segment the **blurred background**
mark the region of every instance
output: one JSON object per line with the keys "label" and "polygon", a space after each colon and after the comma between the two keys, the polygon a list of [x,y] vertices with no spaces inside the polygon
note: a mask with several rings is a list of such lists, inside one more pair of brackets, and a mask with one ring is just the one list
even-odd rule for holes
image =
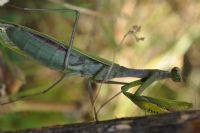
{"label": "blurred background", "polygon": [[[143,94],[153,97],[185,101],[193,103],[193,109],[199,109],[200,105],[200,64],[199,60],[200,56],[200,2],[197,0],[192,1],[188,0],[165,0],[161,1],[157,0],[148,1],[144,0],[77,0],[45,0],[41,1],[25,0],[10,0],[7,4],[0,6],[0,18],[10,22],[26,26],[49,35],[66,44],[68,44],[75,16],[73,12],[59,12],[51,11],[47,12],[25,11],[9,7],[8,3],[20,7],[35,8],[64,8],[77,9],[81,13],[74,43],[74,46],[87,52],[93,53],[111,61],[114,54],[114,50],[119,44],[125,34],[135,25],[141,26],[141,30],[138,36],[146,38],[142,41],[136,41],[133,35],[128,35],[116,54],[116,58],[115,62],[121,65],[132,68],[143,69],[147,68],[154,69],[170,70],[174,66],[181,67],[183,82],[177,83],[170,80],[159,81],[149,87]],[[5,105],[0,107],[0,130],[15,130],[73,123],[93,121],[93,115],[88,93],[87,88],[87,80],[82,77],[67,77],[62,82],[49,92],[45,94],[27,98],[23,100]],[[62,73],[50,69],[29,58],[20,55],[0,45],[0,95],[14,95],[21,92],[37,92],[51,85]],[[104,120],[125,117],[150,115],[140,109],[124,96],[121,94],[102,109],[98,115],[100,120]],[[120,85],[102,85],[96,104],[97,108],[109,99],[113,95],[120,91]],[[133,78],[125,78],[116,80],[120,81],[131,81],[136,80]]]}

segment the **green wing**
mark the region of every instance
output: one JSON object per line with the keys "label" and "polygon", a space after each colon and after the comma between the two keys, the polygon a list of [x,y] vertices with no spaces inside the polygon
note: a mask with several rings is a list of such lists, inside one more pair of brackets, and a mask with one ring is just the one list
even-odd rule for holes
{"label": "green wing", "polygon": [[110,61],[95,55],[92,53],[87,52],[87,53],[84,51],[75,47],[73,47],[73,50],[85,56],[87,56],[87,57],[102,63],[102,64],[109,65],[109,66],[113,63]]}
{"label": "green wing", "polygon": [[[12,43],[7,36],[3,35],[3,31],[6,27],[7,26],[17,26],[25,29],[29,31],[42,36],[46,38],[48,38],[56,42],[58,42],[58,44],[62,44],[63,45],[61,46],[68,47],[68,46],[63,44],[64,43],[59,42],[55,39],[54,38],[47,35],[34,30],[27,27],[22,26],[17,24],[15,24],[2,20],[0,20],[0,31],[1,29],[0,36],[0,42],[5,46],[16,52],[21,55],[26,56],[27,56],[24,52],[15,46],[16,45]],[[77,48],[73,47],[72,50],[72,52],[77,52],[79,54],[87,57],[97,61],[103,64],[108,65],[110,66],[112,63],[111,61],[104,59],[95,55],[91,53],[86,52]],[[1,39],[2,37],[3,39],[3,40]]]}

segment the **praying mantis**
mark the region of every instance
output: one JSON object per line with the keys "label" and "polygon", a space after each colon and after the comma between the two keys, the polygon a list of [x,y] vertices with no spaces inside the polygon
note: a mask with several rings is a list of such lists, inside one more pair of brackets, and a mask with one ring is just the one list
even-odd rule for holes
{"label": "praying mantis", "polygon": [[[144,111],[154,113],[161,113],[191,108],[192,104],[187,102],[171,100],[163,99],[159,99],[151,97],[143,96],[142,93],[149,86],[156,81],[166,79],[171,79],[175,82],[180,82],[181,80],[180,71],[178,67],[173,67],[171,71],[167,71],[156,69],[134,69],[125,67],[107,60],[87,53],[77,48],[73,47],[73,43],[75,35],[76,28],[78,23],[79,12],[75,10],[71,10],[76,13],[75,23],[74,23],[70,41],[68,46],[49,36],[24,26],[5,21],[6,20],[0,20],[0,41],[4,46],[9,48],[16,52],[29,57],[50,68],[64,72],[63,75],[49,87],[42,92],[33,94],[34,95],[47,92],[57,84],[67,75],[72,75],[77,76],[86,77],[95,82],[99,83],[122,84],[121,91],[120,93],[122,93],[135,104]],[[118,78],[122,78],[125,77],[136,77],[141,79],[128,83],[113,81],[111,79]],[[12,99],[8,102],[0,102],[0,106],[8,103],[17,101],[28,96],[22,96],[17,98]],[[139,87],[134,94],[127,91],[136,86],[140,86]],[[47,11],[50,9],[30,9],[33,11]],[[67,9],[52,9],[50,10],[58,11],[69,10]],[[28,8],[22,8],[25,10],[31,10]]]}

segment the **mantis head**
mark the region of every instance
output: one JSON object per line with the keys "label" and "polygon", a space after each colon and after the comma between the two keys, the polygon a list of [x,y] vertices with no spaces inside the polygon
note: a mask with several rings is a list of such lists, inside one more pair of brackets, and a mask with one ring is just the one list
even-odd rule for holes
{"label": "mantis head", "polygon": [[173,67],[171,71],[171,77],[173,81],[177,82],[181,82],[180,68],[176,67]]}

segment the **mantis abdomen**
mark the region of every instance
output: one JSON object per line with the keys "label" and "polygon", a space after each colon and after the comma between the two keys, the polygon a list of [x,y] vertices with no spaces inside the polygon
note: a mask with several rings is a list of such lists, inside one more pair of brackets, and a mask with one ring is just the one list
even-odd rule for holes
{"label": "mantis abdomen", "polygon": [[[62,43],[59,42],[54,39],[31,29],[22,26],[11,24],[6,23],[8,24],[1,23],[0,28],[0,40],[3,40],[4,44],[7,40],[7,44],[10,45],[10,43],[19,49],[24,53],[30,57],[47,66],[48,67],[58,70],[67,72],[74,75],[93,77],[101,71],[108,71],[110,65],[103,63],[99,62],[99,61],[89,57],[84,54],[82,54],[78,51],[77,51],[73,48],[70,54],[69,63],[68,67],[66,69],[65,65],[65,61],[67,52],[67,48],[64,47]],[[101,73],[101,77],[97,79],[102,80],[103,79],[105,75]],[[120,66],[116,64],[116,68]]]}

